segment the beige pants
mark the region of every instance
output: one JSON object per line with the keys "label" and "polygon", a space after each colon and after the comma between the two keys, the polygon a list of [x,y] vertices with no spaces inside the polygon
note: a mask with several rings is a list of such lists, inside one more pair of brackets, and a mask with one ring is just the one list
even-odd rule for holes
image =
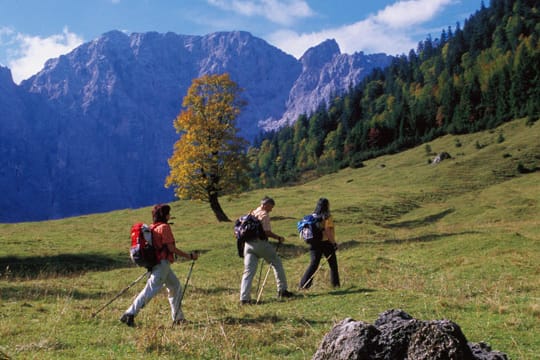
{"label": "beige pants", "polygon": [[256,240],[245,243],[244,251],[244,270],[241,285],[240,296],[240,300],[251,300],[251,294],[252,282],[257,270],[259,259],[262,258],[272,267],[276,281],[278,291],[287,290],[287,281],[281,259],[278,255],[273,245],[270,244],[269,241],[263,240]]}
{"label": "beige pants", "polygon": [[138,295],[126,312],[135,316],[164,286],[167,288],[169,301],[171,309],[171,314],[173,321],[176,320],[184,319],[184,316],[181,307],[180,301],[182,293],[182,287],[179,280],[171,269],[169,261],[163,259],[161,263],[153,267],[149,278],[143,290]]}

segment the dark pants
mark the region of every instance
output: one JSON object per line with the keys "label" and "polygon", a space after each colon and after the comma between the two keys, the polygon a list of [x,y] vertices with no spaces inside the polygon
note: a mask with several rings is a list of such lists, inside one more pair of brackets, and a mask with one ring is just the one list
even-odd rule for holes
{"label": "dark pants", "polygon": [[330,279],[332,286],[339,288],[340,284],[336,252],[333,245],[330,241],[321,241],[310,245],[310,255],[311,261],[302,278],[299,286],[306,289],[311,287],[313,280],[312,276],[317,271],[323,254],[328,261],[330,269]]}

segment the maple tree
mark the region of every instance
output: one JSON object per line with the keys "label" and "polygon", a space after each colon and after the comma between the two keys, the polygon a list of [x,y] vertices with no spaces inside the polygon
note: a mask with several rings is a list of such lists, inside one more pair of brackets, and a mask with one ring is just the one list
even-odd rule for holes
{"label": "maple tree", "polygon": [[174,187],[176,196],[181,199],[190,199],[208,201],[218,221],[229,221],[219,202],[219,197],[224,194],[236,193],[245,189],[249,183],[249,162],[245,153],[247,141],[237,135],[236,119],[245,103],[240,98],[241,89],[226,73],[219,75],[207,75],[194,79],[182,103],[183,109],[174,121],[174,126],[180,137],[174,146],[174,151],[169,161],[170,172],[166,180],[166,187]]}

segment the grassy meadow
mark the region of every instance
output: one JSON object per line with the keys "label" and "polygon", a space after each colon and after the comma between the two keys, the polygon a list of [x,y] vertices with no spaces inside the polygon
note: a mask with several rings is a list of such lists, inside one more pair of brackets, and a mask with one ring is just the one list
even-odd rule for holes
{"label": "grassy meadow", "polygon": [[[290,300],[277,300],[274,276],[270,274],[259,305],[239,306],[239,288],[243,265],[237,254],[231,223],[217,223],[207,203],[180,201],[172,203],[173,230],[180,249],[201,251],[201,257],[195,264],[182,306],[189,323],[172,329],[169,307],[164,290],[136,317],[136,328],[128,328],[118,320],[145,282],[138,283],[92,318],[93,314],[146,271],[131,264],[128,255],[130,225],[137,221],[151,222],[150,208],[130,209],[52,221],[0,225],[0,358],[27,359],[310,359],[324,336],[334,324],[347,317],[371,323],[385,310],[399,308],[422,320],[448,319],[457,323],[470,342],[488,342],[493,349],[507,353],[511,359],[540,359],[540,171],[531,171],[540,167],[540,121],[528,126],[523,118],[493,130],[469,135],[447,136],[402,153],[366,161],[363,168],[348,169],[293,187],[259,190],[220,200],[231,220],[254,208],[265,194],[277,200],[272,216],[273,230],[287,239],[280,248],[290,288],[299,296]],[[339,245],[338,258],[342,287],[334,290],[329,285],[327,264],[323,264],[310,291],[297,293],[297,284],[309,261],[308,249],[296,235],[296,222],[313,208],[321,195],[330,199]],[[191,262],[182,260],[172,265],[181,282],[185,281]],[[434,166],[427,161],[444,150],[453,157]]]}

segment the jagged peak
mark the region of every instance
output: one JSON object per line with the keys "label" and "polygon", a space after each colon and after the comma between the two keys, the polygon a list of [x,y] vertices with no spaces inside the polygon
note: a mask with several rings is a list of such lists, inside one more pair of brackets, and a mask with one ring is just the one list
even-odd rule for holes
{"label": "jagged peak", "polygon": [[300,60],[305,67],[313,67],[320,68],[325,64],[331,61],[334,56],[342,54],[341,53],[338,43],[333,39],[327,39],[318,45],[313,47],[309,48],[300,59]]}
{"label": "jagged peak", "polygon": [[12,74],[10,69],[0,64],[0,81],[2,81],[4,79],[13,82]]}
{"label": "jagged peak", "polygon": [[98,39],[124,39],[128,37],[128,36],[126,33],[119,30],[112,30],[102,34]]}
{"label": "jagged peak", "polygon": [[222,32],[216,32],[205,35],[201,38],[202,41],[209,42],[214,43],[212,42],[234,43],[245,44],[243,45],[252,44],[264,44],[265,46],[270,45],[264,40],[254,36],[250,32],[244,31],[224,31]]}
{"label": "jagged peak", "polygon": [[9,89],[14,88],[16,85],[13,80],[12,74],[11,70],[7,67],[0,65],[0,93],[5,95],[5,94],[8,90]]}
{"label": "jagged peak", "polygon": [[210,37],[208,38],[215,37],[219,37],[223,36],[228,37],[242,37],[253,38],[253,36],[250,32],[244,31],[218,31],[220,32],[216,32],[205,35],[205,37]]}

